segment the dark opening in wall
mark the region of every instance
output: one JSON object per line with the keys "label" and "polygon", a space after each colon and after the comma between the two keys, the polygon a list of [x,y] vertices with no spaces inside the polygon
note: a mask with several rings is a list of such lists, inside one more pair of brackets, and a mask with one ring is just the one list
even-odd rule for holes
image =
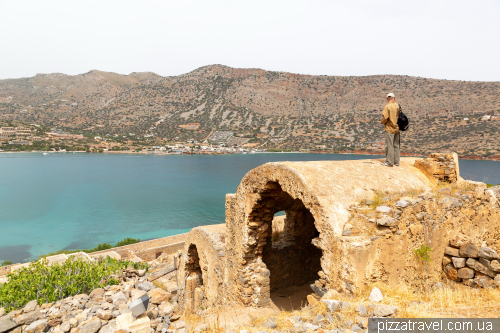
{"label": "dark opening in wall", "polygon": [[202,271],[200,265],[200,260],[196,246],[197,245],[191,244],[188,250],[186,262],[185,266],[186,286],[185,288],[186,292],[186,310],[190,313],[196,313],[203,303],[204,298],[204,294],[203,278]]}
{"label": "dark opening in wall", "polygon": [[[271,300],[279,307],[288,310],[292,308],[296,309],[306,304],[307,295],[313,293],[310,285],[315,283],[318,278],[318,273],[321,269],[321,261],[322,251],[312,244],[312,240],[319,236],[313,216],[300,199],[294,199],[289,194],[282,190],[278,183],[268,183],[269,190],[261,194],[261,198],[254,208],[253,212],[254,220],[270,221],[262,224],[250,235],[257,238],[258,246],[257,253],[261,255],[262,261],[269,271],[269,287]],[[279,216],[279,211],[285,211],[285,216]]]}

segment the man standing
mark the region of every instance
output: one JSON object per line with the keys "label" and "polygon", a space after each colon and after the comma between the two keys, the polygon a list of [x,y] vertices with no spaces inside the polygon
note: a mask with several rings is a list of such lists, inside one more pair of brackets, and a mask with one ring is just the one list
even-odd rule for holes
{"label": "man standing", "polygon": [[399,105],[395,101],[395,97],[394,93],[388,93],[387,96],[387,103],[384,108],[381,123],[385,125],[385,144],[386,162],[381,164],[388,167],[399,166],[400,160],[400,138],[399,127],[397,123],[399,115]]}

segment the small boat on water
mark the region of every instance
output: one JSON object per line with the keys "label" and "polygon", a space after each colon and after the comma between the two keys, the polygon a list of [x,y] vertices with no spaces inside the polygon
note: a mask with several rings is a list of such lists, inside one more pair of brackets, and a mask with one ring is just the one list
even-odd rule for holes
{"label": "small boat on water", "polygon": [[43,155],[49,155],[49,153],[45,152],[43,152]]}

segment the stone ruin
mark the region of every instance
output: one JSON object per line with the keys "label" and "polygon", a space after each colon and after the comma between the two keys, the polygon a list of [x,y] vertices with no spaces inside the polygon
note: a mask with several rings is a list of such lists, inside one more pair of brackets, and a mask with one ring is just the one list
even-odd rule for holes
{"label": "stone ruin", "polygon": [[[196,227],[188,234],[177,277],[179,282],[179,304],[189,313],[214,306],[235,303],[257,308],[282,306],[281,299],[305,302],[307,297],[319,298],[332,289],[340,293],[352,293],[368,284],[381,281],[393,286],[414,284],[419,263],[414,256],[414,250],[424,244],[432,249],[431,260],[425,268],[426,279],[436,281],[447,278],[446,266],[441,265],[451,237],[458,233],[466,234],[474,243],[500,251],[500,206],[494,192],[487,189],[485,184],[460,179],[457,154],[432,154],[429,159],[403,158],[400,167],[389,168],[380,165],[380,161],[372,160],[267,163],[248,172],[242,180],[235,194],[226,195],[226,219],[224,224]],[[373,210],[373,197],[385,195],[386,203]],[[294,303],[294,309],[302,303]]]}

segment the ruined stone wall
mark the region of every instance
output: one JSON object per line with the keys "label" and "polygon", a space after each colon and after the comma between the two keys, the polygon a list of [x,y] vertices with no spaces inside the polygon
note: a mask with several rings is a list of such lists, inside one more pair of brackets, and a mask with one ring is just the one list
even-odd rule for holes
{"label": "ruined stone wall", "polygon": [[[291,213],[298,211],[297,207],[284,207],[294,204],[286,201],[296,201],[296,205],[302,205],[312,217],[318,235],[312,244],[321,251],[322,286],[330,288],[329,277],[337,274],[337,264],[334,259],[341,255],[340,247],[331,245],[338,242],[345,224],[350,216],[347,207],[358,200],[371,198],[377,189],[398,190],[421,188],[430,184],[427,178],[413,166],[414,159],[404,159],[400,168],[383,168],[377,161],[341,161],[268,163],[249,172],[242,181],[236,194],[226,196],[226,225],[228,229],[226,243],[228,273],[226,278],[229,289],[228,296],[249,306],[268,306],[271,282],[275,283],[275,278],[270,278],[269,262],[264,253],[270,248],[267,231],[276,211],[285,210],[287,217],[284,228],[286,234],[292,234],[294,220]],[[283,201],[280,208],[273,205],[279,200]],[[316,273],[316,282],[321,278]]]}
{"label": "ruined stone wall", "polygon": [[183,250],[185,246],[185,242],[184,241],[176,243],[167,245],[144,250],[140,251],[136,251],[134,254],[138,257],[144,261],[150,261],[156,259],[157,255],[163,253],[170,255],[176,253],[180,250]]}
{"label": "ruined stone wall", "polygon": [[435,180],[439,182],[443,182],[454,183],[461,178],[460,177],[458,159],[458,155],[455,153],[442,154],[438,153],[432,153],[428,158],[415,161],[415,166],[419,169],[423,171],[431,180]]}
{"label": "ruined stone wall", "polygon": [[[360,229],[364,226],[373,224],[373,228],[368,228],[363,235],[354,235],[340,238],[333,246],[338,247],[339,251],[336,273],[332,286],[339,291],[345,291],[349,284],[356,287],[361,287],[367,283],[381,281],[393,286],[400,284],[413,284],[424,276],[424,280],[435,281],[443,278],[442,259],[451,236],[457,233],[463,233],[469,236],[478,244],[500,250],[500,211],[497,199],[486,188],[485,184],[468,182],[461,187],[444,188],[436,193],[426,192],[417,199],[400,200],[388,206],[393,211],[386,214],[393,221],[387,226],[387,218],[383,217],[369,221],[366,215],[366,209],[361,206],[352,208],[354,219],[352,223],[354,228]],[[430,260],[423,267],[413,252],[423,244],[431,248]]]}
{"label": "ruined stone wall", "polygon": [[[268,163],[250,171],[243,179],[235,194],[226,194],[226,223],[212,233],[205,227],[193,228],[185,247],[186,252],[193,243],[197,246],[205,293],[220,305],[233,300],[254,307],[270,306],[271,293],[290,286],[311,285],[311,290],[320,295],[332,289],[346,294],[373,282],[383,282],[393,286],[400,284],[413,285],[418,281],[436,281],[445,277],[441,263],[451,234],[461,232],[500,252],[500,227],[499,204],[493,192],[486,189],[484,184],[461,180],[455,154],[434,154],[429,159],[402,158],[401,167],[390,168],[382,166],[377,160]],[[414,250],[423,245],[429,246],[431,261],[424,265],[415,257]],[[380,206],[374,207],[373,199],[384,195]],[[286,217],[274,217],[279,211],[285,211]]]}
{"label": "ruined stone wall", "polygon": [[189,236],[186,240],[181,261],[179,266],[178,277],[181,289],[181,305],[189,312],[195,312],[202,306],[207,307],[222,303],[226,298],[226,287],[224,286],[225,256],[224,246],[225,236],[225,224],[199,227],[190,230]]}

